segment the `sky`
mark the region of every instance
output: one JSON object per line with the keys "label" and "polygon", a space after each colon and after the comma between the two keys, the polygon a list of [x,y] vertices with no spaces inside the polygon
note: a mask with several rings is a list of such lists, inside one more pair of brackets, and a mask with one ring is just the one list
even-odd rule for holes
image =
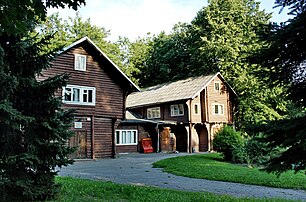
{"label": "sky", "polygon": [[[157,34],[163,31],[169,34],[173,26],[173,25],[179,22],[185,22],[190,23],[197,13],[202,7],[207,5],[207,0],[86,0],[86,6],[82,6],[79,10],[80,15],[83,20],[90,18],[92,24],[110,30],[111,35],[107,38],[112,41],[116,41],[119,36],[126,37],[133,41],[139,37],[143,37],[148,33]],[[279,15],[280,8],[273,9],[274,4],[274,0],[261,0],[260,8],[265,11],[272,14],[272,21],[280,23],[287,20],[288,18],[285,10]],[[48,14],[59,12],[61,19],[68,19],[68,16],[75,17],[76,12],[71,9],[49,9]]]}

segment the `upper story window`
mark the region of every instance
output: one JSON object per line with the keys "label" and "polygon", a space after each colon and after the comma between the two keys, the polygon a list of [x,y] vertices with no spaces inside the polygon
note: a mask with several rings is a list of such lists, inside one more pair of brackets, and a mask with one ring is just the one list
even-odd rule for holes
{"label": "upper story window", "polygon": [[214,90],[218,92],[220,92],[221,86],[221,85],[220,81],[215,81],[214,84]]}
{"label": "upper story window", "polygon": [[199,114],[199,104],[194,104],[194,114],[197,115]]}
{"label": "upper story window", "polygon": [[86,55],[75,54],[75,64],[74,69],[77,70],[82,71],[86,71]]}
{"label": "upper story window", "polygon": [[138,130],[116,130],[116,144],[119,145],[137,145],[138,140],[137,131]]}
{"label": "upper story window", "polygon": [[63,88],[63,102],[67,104],[89,105],[95,105],[96,92],[96,88],[94,87],[79,86],[73,85],[67,85],[67,86]]}
{"label": "upper story window", "polygon": [[156,118],[160,118],[160,107],[156,107],[152,108],[148,108],[147,111],[147,118],[150,119]]}
{"label": "upper story window", "polygon": [[174,104],[176,105],[172,105],[170,106],[171,112],[171,116],[180,116],[184,115],[184,105],[182,104]]}
{"label": "upper story window", "polygon": [[222,104],[212,104],[212,114],[215,115],[224,115],[224,105]]}

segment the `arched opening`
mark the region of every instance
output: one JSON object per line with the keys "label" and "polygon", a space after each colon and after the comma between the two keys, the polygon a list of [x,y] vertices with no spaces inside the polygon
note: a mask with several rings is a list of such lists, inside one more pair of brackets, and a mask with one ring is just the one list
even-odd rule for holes
{"label": "arched opening", "polygon": [[174,127],[173,128],[173,133],[175,134],[176,138],[176,150],[180,152],[187,152],[187,138],[188,140],[187,135],[188,134],[186,129],[184,125],[178,125]]}
{"label": "arched opening", "polygon": [[194,126],[196,127],[195,128],[199,137],[199,152],[203,152],[208,151],[208,131],[205,125],[198,124]]}

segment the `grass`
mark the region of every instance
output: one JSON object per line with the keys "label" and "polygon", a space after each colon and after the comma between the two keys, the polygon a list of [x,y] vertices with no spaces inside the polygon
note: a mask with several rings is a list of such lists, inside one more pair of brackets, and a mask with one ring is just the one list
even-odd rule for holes
{"label": "grass", "polygon": [[234,164],[222,161],[221,154],[204,154],[189,156],[178,157],[166,159],[156,162],[152,165],[155,167],[163,168],[165,172],[187,177],[204,179],[221,181],[234,182],[257,185],[282,188],[286,188],[301,189],[306,190],[306,177],[304,173],[295,174],[292,172],[287,172],[283,174],[278,178],[275,174],[269,174],[265,172],[261,171],[257,168],[250,168],[246,166]]}
{"label": "grass", "polygon": [[144,201],[148,202],[177,201],[222,201],[257,201],[262,202],[266,201],[277,202],[288,201],[290,200],[276,199],[265,199],[243,198],[237,198],[225,195],[221,195],[203,192],[190,192],[180,191],[150,187],[129,185],[116,184],[111,182],[94,181],[92,180],[77,179],[68,177],[57,177],[56,182],[62,185],[61,191],[58,197],[55,201],[70,202],[76,202],[83,201],[87,202],[96,201],[139,201],[139,202]]}

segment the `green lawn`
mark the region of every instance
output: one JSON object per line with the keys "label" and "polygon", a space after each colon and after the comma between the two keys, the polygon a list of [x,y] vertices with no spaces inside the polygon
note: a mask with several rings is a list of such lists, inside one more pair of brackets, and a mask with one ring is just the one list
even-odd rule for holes
{"label": "green lawn", "polygon": [[91,180],[78,179],[66,177],[57,177],[56,182],[62,185],[62,189],[58,197],[55,201],[73,202],[77,202],[86,201],[84,202],[99,201],[141,201],[152,202],[173,201],[177,202],[182,201],[186,202],[190,201],[194,202],[195,201],[219,201],[258,201],[262,202],[267,201],[274,201],[276,202],[287,201],[289,200],[275,199],[265,199],[243,198],[235,198],[230,196],[214,194],[210,193],[202,192],[203,193],[195,192],[188,192],[157,188],[140,186],[125,185],[117,184],[110,182],[95,181]]}
{"label": "green lawn", "polygon": [[293,172],[288,172],[283,174],[278,178],[273,174],[269,174],[265,172],[261,171],[257,168],[250,168],[246,166],[238,165],[222,161],[221,154],[202,154],[190,156],[177,157],[173,158],[165,159],[154,163],[153,166],[156,167],[164,168],[164,171],[170,173],[177,175],[195,178],[214,180],[223,181],[244,183],[245,184],[251,184],[267,186],[274,187],[287,188],[302,189],[306,190],[306,176],[303,171],[303,173],[294,174]]}

